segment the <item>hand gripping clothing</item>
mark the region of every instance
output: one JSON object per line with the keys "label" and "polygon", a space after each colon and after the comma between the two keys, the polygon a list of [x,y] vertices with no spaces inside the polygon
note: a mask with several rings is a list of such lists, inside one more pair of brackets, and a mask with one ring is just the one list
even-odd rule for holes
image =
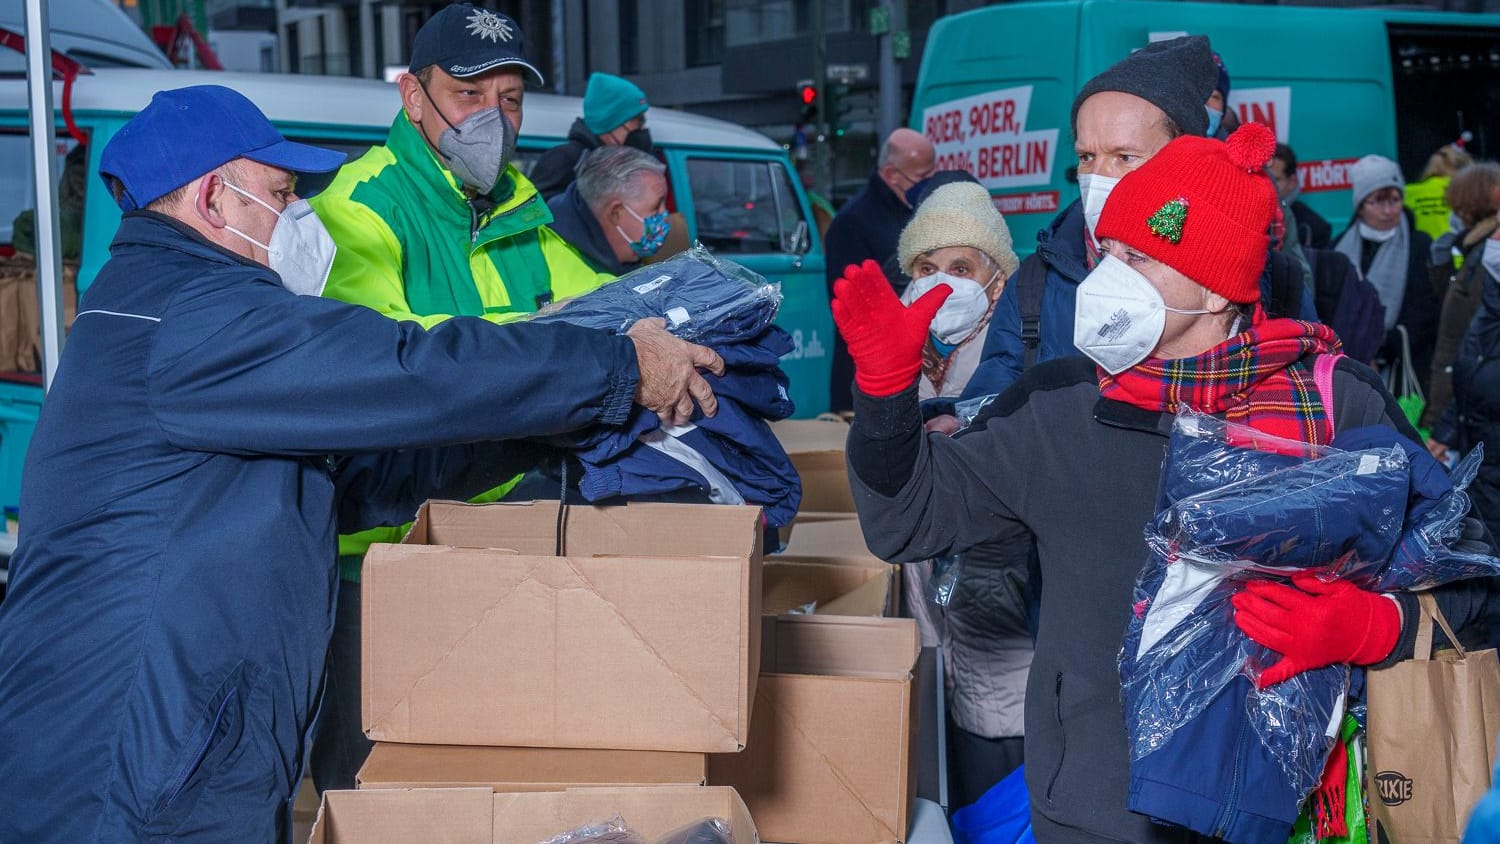
{"label": "hand gripping clothing", "polygon": [[710,346],[725,360],[725,375],[705,375],[718,400],[718,413],[710,418],[697,411],[690,425],[665,430],[655,414],[637,407],[628,424],[621,429],[595,428],[551,441],[572,451],[584,466],[579,490],[588,501],[652,496],[684,489],[702,489],[714,503],[749,503],[764,506],[768,527],[789,525],[801,502],[800,478],[767,423],[790,416],[795,410],[778,360],[795,348],[789,333],[771,324],[780,301],[779,290],[735,265],[697,249],[638,270],[551,313],[534,318],[534,322],[566,322],[622,331],[642,317],[662,317],[673,333]]}

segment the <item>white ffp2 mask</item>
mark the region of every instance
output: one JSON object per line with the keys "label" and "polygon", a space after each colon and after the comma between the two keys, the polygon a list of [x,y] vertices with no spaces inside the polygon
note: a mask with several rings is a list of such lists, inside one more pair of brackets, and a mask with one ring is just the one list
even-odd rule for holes
{"label": "white ffp2 mask", "polygon": [[1074,345],[1110,374],[1117,374],[1141,362],[1155,349],[1164,331],[1167,311],[1190,315],[1208,314],[1212,311],[1200,309],[1178,309],[1167,306],[1155,286],[1142,274],[1112,255],[1106,254],[1077,288]]}
{"label": "white ffp2 mask", "polygon": [[998,269],[987,284],[981,285],[972,279],[956,277],[944,272],[939,272],[913,280],[902,294],[902,303],[908,305],[939,285],[947,285],[953,290],[934,317],[929,330],[941,342],[950,346],[961,343],[973,334],[989,309],[988,289],[998,275]]}
{"label": "white ffp2 mask", "polygon": [[1080,174],[1078,178],[1086,227],[1091,238],[1095,238],[1095,231],[1101,216],[1104,205],[1111,192],[1119,182],[1119,178],[1090,174]]}
{"label": "white ffp2 mask", "polygon": [[269,267],[280,276],[284,288],[298,295],[320,296],[324,290],[337,249],[336,245],[322,222],[305,199],[298,199],[279,212],[262,199],[226,181],[226,186],[267,209],[278,217],[268,244],[263,244],[234,227],[226,225],[225,229],[267,251]]}

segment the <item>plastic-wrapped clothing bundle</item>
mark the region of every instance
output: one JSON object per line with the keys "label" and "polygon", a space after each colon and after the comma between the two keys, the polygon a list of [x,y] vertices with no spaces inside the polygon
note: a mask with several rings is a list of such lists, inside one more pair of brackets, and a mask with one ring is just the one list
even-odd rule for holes
{"label": "plastic-wrapped clothing bundle", "polygon": [[719,818],[705,818],[687,825],[668,834],[657,840],[654,844],[735,844],[727,821]]}
{"label": "plastic-wrapped clothing bundle", "polygon": [[647,844],[625,821],[617,815],[604,821],[584,825],[545,840],[539,844]]}
{"label": "plastic-wrapped clothing bundle", "polygon": [[[719,403],[713,418],[696,411],[690,424],[667,429],[655,414],[637,406],[626,424],[617,428],[596,427],[549,439],[550,444],[572,451],[584,468],[578,490],[588,502],[657,496],[682,490],[702,490],[712,503],[750,503],[764,507],[769,528],[789,525],[801,502],[800,477],[767,422],[787,418],[795,409],[787,391],[789,382],[778,361],[795,348],[791,335],[771,323],[780,301],[779,289],[736,264],[716,259],[700,246],[664,262],[637,270],[540,318],[620,331],[642,317],[666,315],[671,333],[713,348],[725,361],[725,375],[704,374]],[[638,278],[649,270],[659,271],[646,280]]]}
{"label": "plastic-wrapped clothing bundle", "polygon": [[1355,447],[1352,451],[1288,441],[1200,415],[1183,413],[1175,425],[1163,471],[1161,509],[1146,531],[1150,557],[1140,577],[1120,661],[1127,729],[1132,751],[1130,809],[1233,842],[1284,842],[1304,798],[1317,785],[1343,713],[1350,682],[1350,668],[1339,665],[1308,671],[1262,691],[1255,689],[1249,672],[1278,658],[1239,631],[1229,599],[1250,578],[1284,578],[1311,567],[1377,592],[1431,586],[1500,572],[1500,560],[1452,551],[1469,504],[1462,490],[1478,464],[1461,466],[1453,481],[1433,470],[1425,450],[1384,427],[1342,433],[1334,445]]}
{"label": "plastic-wrapped clothing bundle", "polygon": [[[584,825],[550,838],[539,844],[648,844],[646,840],[629,826],[621,816],[617,815],[607,820]],[[652,844],[735,844],[729,824],[722,818],[702,818],[661,836]]]}
{"label": "plastic-wrapped clothing bundle", "polygon": [[702,345],[715,346],[743,341],[760,335],[774,320],[781,301],[780,286],[733,262],[717,258],[699,243],[691,248],[662,262],[642,266],[595,290],[531,318],[537,322],[561,322],[619,333],[641,318],[663,318],[672,334]]}

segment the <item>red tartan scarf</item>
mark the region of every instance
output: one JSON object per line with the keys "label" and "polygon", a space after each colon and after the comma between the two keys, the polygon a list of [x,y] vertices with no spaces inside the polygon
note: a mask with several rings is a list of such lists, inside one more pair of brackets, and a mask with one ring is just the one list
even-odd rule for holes
{"label": "red tartan scarf", "polygon": [[1149,359],[1113,377],[1100,369],[1100,395],[1148,410],[1174,412],[1182,405],[1207,414],[1223,414],[1229,421],[1245,424],[1269,435],[1323,445],[1328,439],[1324,412],[1314,378],[1312,359],[1316,355],[1337,353],[1341,345],[1335,333],[1326,326],[1289,319],[1266,319],[1257,307],[1255,325],[1197,357],[1171,360]]}

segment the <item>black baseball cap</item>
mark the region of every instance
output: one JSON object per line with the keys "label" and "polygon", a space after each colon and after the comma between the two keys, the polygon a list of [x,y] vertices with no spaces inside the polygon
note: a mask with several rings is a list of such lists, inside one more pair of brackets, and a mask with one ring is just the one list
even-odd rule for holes
{"label": "black baseball cap", "polygon": [[524,56],[523,33],[515,20],[504,14],[465,3],[455,3],[444,8],[427,20],[417,33],[413,42],[409,71],[415,73],[429,66],[436,66],[451,76],[461,78],[476,76],[503,66],[513,65],[523,68],[533,83],[539,86],[544,84],[541,72]]}

